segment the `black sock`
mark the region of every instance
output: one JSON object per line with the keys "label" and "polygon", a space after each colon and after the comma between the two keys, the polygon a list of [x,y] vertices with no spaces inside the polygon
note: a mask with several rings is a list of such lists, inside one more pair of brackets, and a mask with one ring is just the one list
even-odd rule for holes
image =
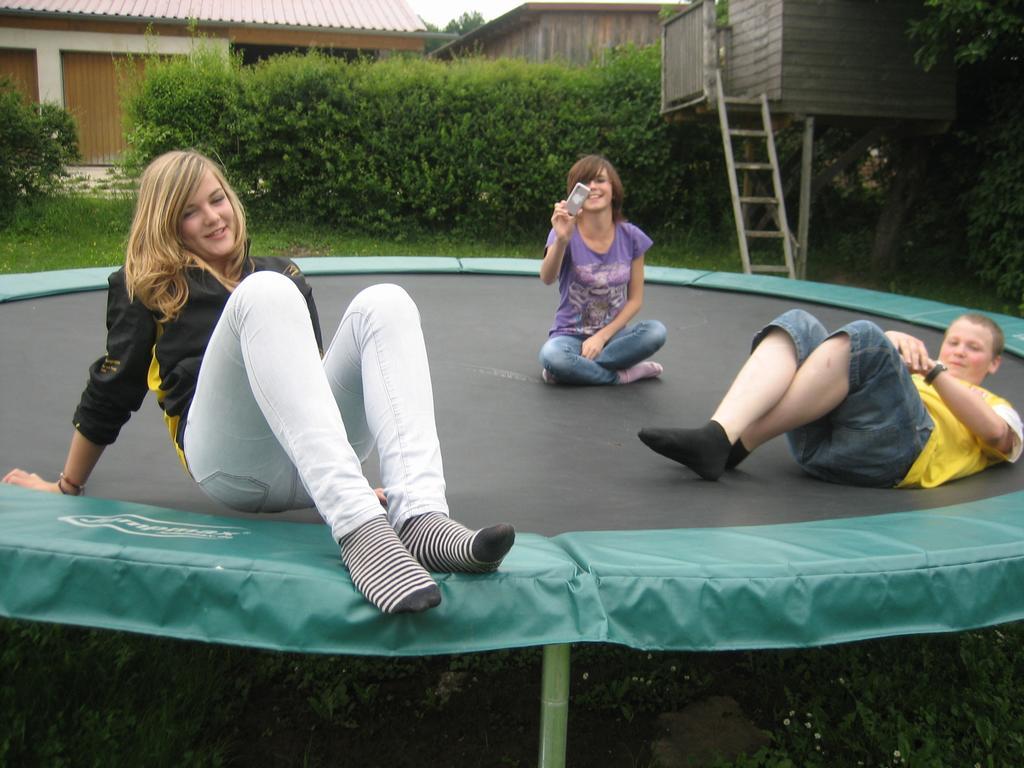
{"label": "black sock", "polygon": [[641,430],[638,435],[641,441],[653,450],[692,469],[705,480],[717,480],[724,471],[732,446],[723,428],[716,421],[710,421],[705,426],[697,429],[669,429],[647,428]]}
{"label": "black sock", "polygon": [[383,514],[372,518],[340,540],[342,559],[349,570],[354,585],[367,599],[385,613],[420,612],[436,606],[441,602],[440,588],[404,546]]}
{"label": "black sock", "polygon": [[734,468],[750,455],[750,451],[744,446],[740,438],[732,447],[725,465],[726,470],[730,470]]}
{"label": "black sock", "polygon": [[428,513],[413,518],[405,524],[399,534],[400,539],[414,557],[427,569],[434,572],[455,572],[484,573],[496,570],[514,542],[515,532],[511,525],[500,524],[473,531],[442,513]]}

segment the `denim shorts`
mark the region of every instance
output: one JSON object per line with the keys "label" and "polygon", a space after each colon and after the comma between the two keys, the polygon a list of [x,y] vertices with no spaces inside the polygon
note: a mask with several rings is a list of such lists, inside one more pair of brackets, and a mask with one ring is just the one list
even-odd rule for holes
{"label": "denim shorts", "polygon": [[827,416],[786,433],[792,456],[806,472],[824,481],[870,487],[894,487],[904,478],[930,437],[934,425],[898,352],[876,324],[865,320],[852,321],[830,334],[820,322],[805,310],[794,309],[780,315],[754,337],[754,348],[772,328],[779,328],[790,336],[796,348],[798,364],[802,364],[816,347],[828,338],[843,333],[850,338],[849,393],[844,401]]}

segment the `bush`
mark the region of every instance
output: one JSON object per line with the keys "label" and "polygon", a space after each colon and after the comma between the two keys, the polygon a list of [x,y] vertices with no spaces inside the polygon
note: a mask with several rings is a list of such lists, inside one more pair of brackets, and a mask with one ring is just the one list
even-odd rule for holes
{"label": "bush", "polygon": [[153,158],[172,149],[195,148],[211,156],[223,159],[235,150],[234,124],[240,90],[238,59],[226,57],[212,48],[199,44],[190,56],[150,57],[146,64],[145,77],[129,85],[124,98],[124,109],[128,149],[123,159],[124,167],[131,173],[139,172]]}
{"label": "bush", "polygon": [[34,105],[26,102],[9,79],[0,78],[0,192],[0,221],[8,221],[17,206],[26,199],[50,192],[65,175],[64,166],[78,158],[76,129],[71,116],[62,109],[51,104]]}
{"label": "bush", "polygon": [[993,109],[990,121],[981,131],[979,137],[981,164],[978,182],[966,196],[968,224],[969,259],[984,280],[994,285],[1000,295],[1019,304],[1020,311],[1024,312],[1024,136],[1019,129],[1024,116],[1024,86],[1017,82],[1005,85],[993,94]]}
{"label": "bush", "polygon": [[500,240],[544,235],[553,202],[564,195],[565,172],[580,155],[595,152],[607,155],[621,172],[627,192],[626,214],[640,226],[657,230],[718,226],[722,212],[729,212],[715,126],[667,124],[659,114],[660,60],[658,48],[616,50],[602,63],[586,68],[473,58],[448,63],[401,57],[380,61],[346,61],[318,54],[277,56],[247,68],[211,52],[174,60],[150,61],[145,82],[128,100],[130,164],[137,167],[169,148],[194,146],[219,157],[248,205],[258,214],[281,221],[331,224],[349,232],[389,235],[444,233]]}
{"label": "bush", "polygon": [[631,219],[662,231],[716,230],[731,213],[720,135],[716,121],[671,124],[660,115],[661,61],[659,45],[640,49],[628,47],[619,50],[591,70],[589,88],[578,108],[588,113],[597,134],[594,144],[615,163],[622,176],[626,194],[626,212]]}

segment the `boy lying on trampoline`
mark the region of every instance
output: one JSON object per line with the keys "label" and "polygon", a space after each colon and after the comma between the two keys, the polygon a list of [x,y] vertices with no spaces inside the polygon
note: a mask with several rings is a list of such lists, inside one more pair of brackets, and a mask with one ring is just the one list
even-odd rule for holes
{"label": "boy lying on trampoline", "polygon": [[[155,159],[143,173],[124,266],[109,278],[106,354],[95,362],[74,417],[75,430],[62,472],[54,483],[18,468],[8,473],[3,482],[55,493],[80,495],[97,461],[150,389],[155,391],[183,466],[210,497],[244,512],[270,512],[314,506],[331,529],[356,588],[384,613],[417,612],[439,605],[441,593],[428,571],[488,572],[496,569],[514,542],[514,529],[505,523],[473,532],[449,518],[427,358],[417,308],[403,289],[394,285],[372,285],[353,298],[324,357],[312,289],[290,259],[249,257],[244,209],[218,166],[201,154],[173,151]],[[361,471],[361,461],[376,447],[384,489],[373,490]]]}
{"label": "boy lying on trampoline", "polygon": [[867,320],[852,321],[830,335],[818,320],[804,310],[790,310],[775,319],[755,336],[752,351],[707,425],[696,429],[644,428],[638,435],[649,448],[692,469],[705,480],[717,480],[724,471],[735,467],[762,443],[785,433],[793,457],[806,472],[825,481],[872,487],[934,487],[1005,461],[1016,462],[1022,451],[1022,419],[1009,403],[979,385],[999,368],[1005,339],[999,325],[983,315],[965,314],[953,321],[946,331],[937,360],[932,360],[923,341],[904,332],[884,331]]}

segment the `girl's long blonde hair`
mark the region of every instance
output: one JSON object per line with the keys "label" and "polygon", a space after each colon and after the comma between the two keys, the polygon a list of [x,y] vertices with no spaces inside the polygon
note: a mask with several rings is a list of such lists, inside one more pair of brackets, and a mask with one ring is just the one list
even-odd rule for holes
{"label": "girl's long blonde hair", "polygon": [[189,298],[185,271],[188,266],[203,266],[185,249],[180,236],[180,227],[185,207],[198,188],[207,172],[212,173],[222,187],[234,212],[234,250],[226,278],[236,280],[240,277],[245,256],[247,236],[244,209],[221,169],[214,161],[195,150],[168,152],[154,159],[142,174],[137,202],[128,241],[125,266],[126,283],[130,299],[138,298],[147,308],[158,313],[162,322],[175,320]]}

